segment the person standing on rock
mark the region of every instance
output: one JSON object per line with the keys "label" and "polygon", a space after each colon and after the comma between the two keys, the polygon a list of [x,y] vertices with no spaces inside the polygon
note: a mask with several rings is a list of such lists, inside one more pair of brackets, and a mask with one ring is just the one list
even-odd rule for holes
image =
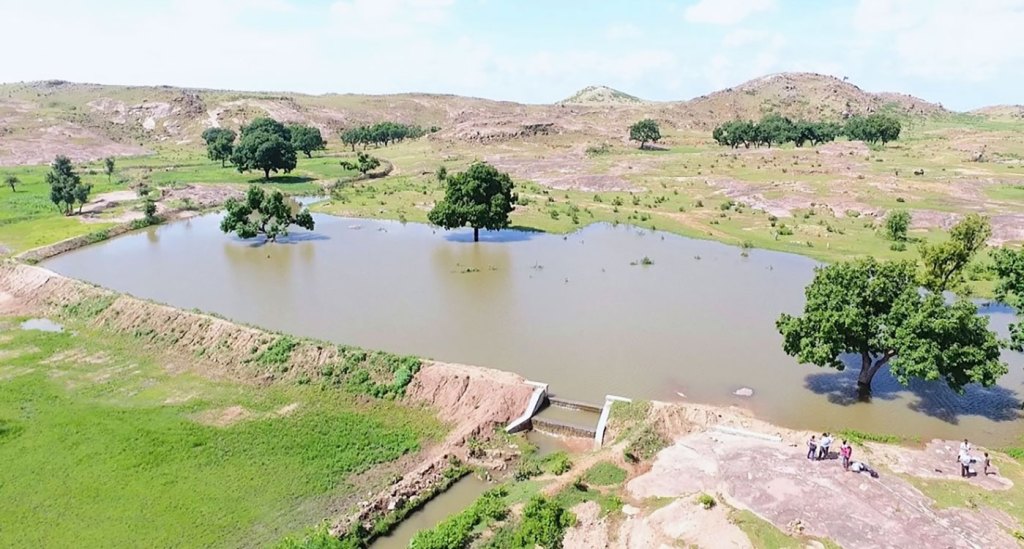
{"label": "person standing on rock", "polygon": [[971,447],[969,440],[965,438],[960,445],[959,451],[959,455],[968,454],[970,453]]}
{"label": "person standing on rock", "polygon": [[842,464],[844,471],[849,471],[851,461],[852,453],[852,446],[850,446],[846,440],[843,440],[840,450],[840,454],[842,458]]}
{"label": "person standing on rock", "polygon": [[817,445],[815,436],[811,434],[811,436],[807,443],[808,448],[807,457],[808,460],[814,460],[816,456]]}
{"label": "person standing on rock", "polygon": [[832,440],[828,432],[824,432],[820,440],[819,447],[819,452],[818,459],[820,460],[828,458],[829,454],[829,450]]}
{"label": "person standing on rock", "polygon": [[970,473],[970,466],[973,461],[969,453],[963,451],[960,455],[959,460],[961,467],[961,476],[965,478],[969,477]]}

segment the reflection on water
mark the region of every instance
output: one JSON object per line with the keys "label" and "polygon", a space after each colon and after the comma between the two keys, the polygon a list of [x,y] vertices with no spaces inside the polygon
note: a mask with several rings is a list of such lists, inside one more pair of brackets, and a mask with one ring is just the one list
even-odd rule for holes
{"label": "reflection on water", "polygon": [[21,323],[20,327],[24,330],[32,330],[48,332],[63,332],[63,326],[47,318],[32,318]]}
{"label": "reflection on water", "polygon": [[[901,387],[883,370],[876,378],[873,403],[851,402],[853,369],[842,373],[799,364],[784,354],[774,324],[779,312],[799,313],[816,262],[800,256],[755,250],[743,258],[737,248],[623,226],[593,225],[568,236],[509,231],[481,234],[482,242],[473,244],[471,231],[443,232],[424,225],[318,216],[316,232],[298,230],[277,244],[253,244],[220,234],[217,215],[153,228],[53,258],[45,266],[64,274],[184,308],[198,308],[271,329],[343,343],[515,371],[548,384],[562,396],[599,403],[607,393],[643,398],[678,399],[743,406],[770,420],[794,427],[834,430],[848,428],[920,437],[943,436],[1006,443],[1024,432],[1015,420],[1024,376],[1021,354],[1006,353],[1011,369],[999,387],[990,390],[970,389],[962,398],[932,382]],[[985,308],[994,325],[1003,332],[1013,313],[1002,307]],[[755,396],[746,399],[732,394],[738,387],[752,387]],[[655,262],[652,266],[630,265],[646,255]]]}

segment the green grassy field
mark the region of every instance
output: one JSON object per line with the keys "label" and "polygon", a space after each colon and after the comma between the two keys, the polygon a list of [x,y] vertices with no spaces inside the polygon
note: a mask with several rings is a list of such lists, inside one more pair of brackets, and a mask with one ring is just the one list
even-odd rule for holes
{"label": "green grassy field", "polygon": [[[139,547],[174,546],[213,547],[266,546],[331,516],[330,506],[361,489],[368,469],[419,449],[425,441],[437,440],[444,430],[429,412],[318,387],[279,384],[261,388],[166,372],[159,357],[141,350],[134,339],[73,324],[63,333],[20,330],[15,319],[0,319],[0,493],[0,547],[76,546]],[[241,420],[231,424],[232,410],[241,410]]]}

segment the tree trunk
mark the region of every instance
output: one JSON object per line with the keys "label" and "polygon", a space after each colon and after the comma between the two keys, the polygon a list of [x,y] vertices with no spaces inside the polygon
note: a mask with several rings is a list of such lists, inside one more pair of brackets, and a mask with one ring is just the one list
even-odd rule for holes
{"label": "tree trunk", "polygon": [[222,168],[226,167],[225,166],[225,159],[221,158]]}
{"label": "tree trunk", "polygon": [[891,351],[874,360],[869,353],[862,353],[862,367],[857,381],[858,395],[862,400],[870,400],[871,386],[874,377],[877,373],[895,354]]}
{"label": "tree trunk", "polygon": [[269,180],[269,176],[270,170],[268,169],[264,169],[265,175],[264,180],[267,181]]}
{"label": "tree trunk", "polygon": [[312,152],[307,152],[305,153],[307,157],[308,158],[312,158],[311,153]]}
{"label": "tree trunk", "polygon": [[475,227],[474,228],[474,242],[478,242],[479,240],[479,228]]}

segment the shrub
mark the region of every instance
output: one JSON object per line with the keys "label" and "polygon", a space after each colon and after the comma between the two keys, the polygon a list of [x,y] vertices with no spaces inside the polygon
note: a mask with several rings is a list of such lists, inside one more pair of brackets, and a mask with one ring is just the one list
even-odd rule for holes
{"label": "shrub", "polygon": [[709,510],[715,507],[717,503],[715,499],[710,495],[706,493],[701,493],[697,499],[697,503],[706,510]]}
{"label": "shrub", "polygon": [[552,474],[557,475],[561,475],[568,471],[572,468],[572,463],[567,453],[563,451],[559,451],[545,457],[543,461],[543,469]]}
{"label": "shrub", "polygon": [[432,529],[421,531],[414,536],[409,545],[410,549],[445,549],[466,547],[472,539],[477,526],[496,520],[503,520],[508,515],[508,507],[504,500],[507,490],[501,486],[484,493],[473,505],[460,513],[447,519]]}
{"label": "shrub", "polygon": [[265,365],[281,365],[287,363],[294,348],[298,346],[298,342],[289,336],[282,336],[277,339],[256,357],[256,362]]}

